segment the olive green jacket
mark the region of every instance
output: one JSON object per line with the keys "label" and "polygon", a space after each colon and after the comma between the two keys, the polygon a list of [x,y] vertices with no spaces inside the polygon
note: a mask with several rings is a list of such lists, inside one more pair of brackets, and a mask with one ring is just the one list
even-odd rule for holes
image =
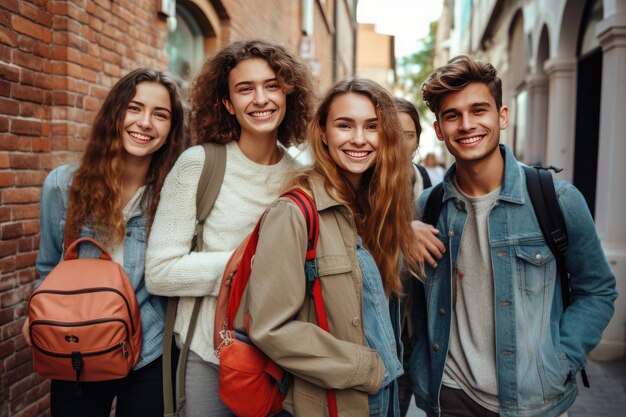
{"label": "olive green jacket", "polygon": [[235,328],[243,328],[243,311],[250,313],[250,335],[255,344],[280,366],[293,376],[291,386],[282,407],[296,417],[314,417],[327,415],[328,409],[326,389],[335,389],[339,416],[362,417],[368,415],[368,394],[377,392],[382,384],[385,369],[378,353],[366,346],[362,316],[362,278],[356,255],[356,228],[349,209],[334,200],[325,192],[321,176],[314,174],[311,178],[311,186],[320,217],[320,232],[316,254],[324,301],[330,329],[330,334],[318,327],[312,296],[306,294],[306,281],[304,272],[307,232],[304,217],[295,203],[285,197],[275,201],[265,213],[260,230],[259,244],[253,262],[252,274],[235,322]]}

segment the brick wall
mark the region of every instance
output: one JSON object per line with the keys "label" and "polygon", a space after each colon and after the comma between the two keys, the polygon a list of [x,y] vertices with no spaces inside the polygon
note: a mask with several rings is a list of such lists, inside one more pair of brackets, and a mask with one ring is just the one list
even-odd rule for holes
{"label": "brick wall", "polygon": [[93,117],[108,89],[121,76],[137,66],[152,66],[165,70],[167,59],[165,52],[166,37],[165,20],[157,15],[157,2],[152,0],[74,0],[70,1],[22,0],[1,0],[0,8],[0,417],[11,416],[20,417],[48,415],[48,383],[32,372],[29,349],[25,345],[20,332],[25,315],[27,301],[37,278],[34,266],[39,237],[39,190],[47,173],[61,163],[76,158],[84,147]]}

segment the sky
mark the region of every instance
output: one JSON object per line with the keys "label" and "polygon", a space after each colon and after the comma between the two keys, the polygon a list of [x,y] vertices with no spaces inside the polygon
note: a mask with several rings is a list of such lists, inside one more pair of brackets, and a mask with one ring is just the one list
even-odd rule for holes
{"label": "sky", "polygon": [[358,0],[357,19],[359,23],[374,23],[376,31],[383,34],[395,35],[396,57],[409,55],[419,49],[421,39],[428,35],[429,25],[431,21],[438,19],[441,13],[443,0]]}

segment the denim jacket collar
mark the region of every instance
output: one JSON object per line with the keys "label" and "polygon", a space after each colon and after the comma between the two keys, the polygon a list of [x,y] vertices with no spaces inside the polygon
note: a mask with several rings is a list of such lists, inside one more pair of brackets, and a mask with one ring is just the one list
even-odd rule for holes
{"label": "denim jacket collar", "polygon": [[[525,185],[522,176],[522,171],[510,148],[503,144],[499,144],[499,148],[504,159],[504,167],[505,173],[501,191],[498,199],[512,203],[519,204],[524,204],[525,200],[524,189]],[[456,173],[456,163],[453,163],[445,174],[443,183],[444,191],[443,202],[456,197],[456,193],[450,183],[450,179]]]}

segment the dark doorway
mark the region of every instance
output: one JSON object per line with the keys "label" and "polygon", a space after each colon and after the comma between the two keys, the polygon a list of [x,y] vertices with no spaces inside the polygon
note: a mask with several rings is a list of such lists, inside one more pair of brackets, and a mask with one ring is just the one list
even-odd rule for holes
{"label": "dark doorway", "polygon": [[574,184],[581,192],[586,200],[592,215],[594,215],[595,204],[597,169],[599,133],[602,71],[602,48],[597,48],[581,58],[578,63],[577,84],[577,95],[574,164]]}

